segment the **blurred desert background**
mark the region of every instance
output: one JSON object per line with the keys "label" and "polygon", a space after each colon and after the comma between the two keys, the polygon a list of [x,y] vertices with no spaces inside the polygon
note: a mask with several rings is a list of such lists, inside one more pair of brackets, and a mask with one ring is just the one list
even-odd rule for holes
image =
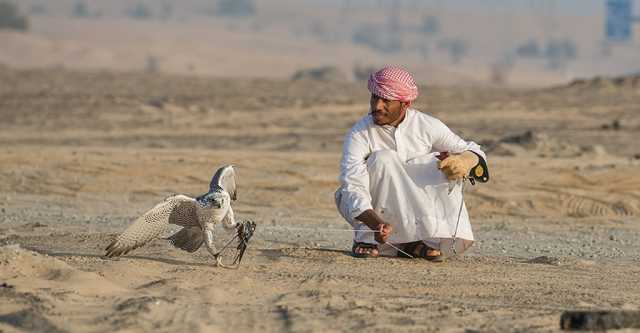
{"label": "blurred desert background", "polygon": [[[640,127],[640,51],[637,40],[609,42],[604,34],[605,1],[411,1],[407,0],[247,1],[22,0],[2,2],[0,13],[15,10],[0,33],[0,332],[127,332],[168,331],[218,332],[439,331],[443,332],[558,331],[560,314],[567,310],[640,310],[640,149],[637,144]],[[461,136],[479,142],[488,153],[491,182],[465,188],[477,242],[465,256],[440,263],[395,258],[355,259],[350,256],[351,236],[334,207],[342,140],[347,130],[369,110],[365,78],[370,71],[385,64],[401,64],[414,73],[422,88],[415,108],[440,118]],[[215,168],[228,162],[237,166],[239,190],[235,217],[257,221],[258,228],[239,270],[218,269],[204,249],[188,255],[160,239],[118,260],[103,259],[104,247],[134,219],[174,192],[195,196],[205,192]]]}

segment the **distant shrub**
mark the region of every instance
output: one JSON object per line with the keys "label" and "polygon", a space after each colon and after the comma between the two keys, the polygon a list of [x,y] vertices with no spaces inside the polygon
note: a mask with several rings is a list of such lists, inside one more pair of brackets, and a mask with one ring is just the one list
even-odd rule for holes
{"label": "distant shrub", "polygon": [[380,41],[380,35],[376,29],[369,25],[364,25],[366,26],[361,26],[356,28],[353,33],[352,38],[352,43],[368,46],[372,48],[379,48],[382,43]]}
{"label": "distant shrub", "polygon": [[162,1],[159,17],[164,20],[171,18],[173,15],[173,4],[168,1],[164,1],[163,3]]}
{"label": "distant shrub", "polygon": [[148,73],[155,73],[159,72],[159,60],[156,56],[150,55],[146,57],[145,62],[144,71]]}
{"label": "distant shrub", "polygon": [[32,15],[45,15],[49,12],[48,11],[47,7],[43,4],[34,4],[30,7],[29,14]]}
{"label": "distant shrub", "polygon": [[460,39],[446,39],[439,42],[438,46],[442,49],[446,50],[448,52],[451,63],[457,64],[461,62],[463,58],[467,55],[470,48],[467,41]]}
{"label": "distant shrub", "polygon": [[434,35],[440,32],[440,28],[441,26],[439,18],[435,16],[426,16],[425,18],[424,16],[420,29],[420,31],[428,35]]}
{"label": "distant shrub", "polygon": [[88,7],[85,1],[80,0],[75,3],[73,7],[72,14],[75,17],[79,17],[83,18],[91,16],[90,15]]}
{"label": "distant shrub", "polygon": [[558,58],[575,59],[577,56],[577,47],[573,41],[569,39],[552,39],[547,42],[545,51],[545,55],[549,58]]}
{"label": "distant shrub", "polygon": [[149,7],[145,4],[141,2],[139,2],[132,8],[128,10],[127,15],[135,19],[148,19],[152,17],[153,16],[151,11]]}
{"label": "distant shrub", "polygon": [[386,30],[386,26],[366,25],[357,27],[353,32],[352,37],[352,43],[363,45],[380,52],[385,53],[393,53],[402,51],[403,46],[400,38],[398,34],[393,34]]}
{"label": "distant shrub", "polygon": [[247,16],[251,16],[255,14],[256,8],[254,0],[218,0],[217,7],[216,11],[218,15],[223,16],[240,17]]}
{"label": "distant shrub", "polygon": [[28,21],[26,17],[19,14],[16,6],[10,3],[6,2],[0,2],[0,29],[7,29],[20,30],[24,31],[28,29]]}
{"label": "distant shrub", "polygon": [[569,62],[576,59],[578,55],[578,49],[575,43],[570,39],[552,39],[547,41],[545,50],[544,51],[544,55],[547,60],[547,68],[554,70],[562,68]]}
{"label": "distant shrub", "polygon": [[540,56],[542,52],[538,44],[535,40],[531,39],[526,42],[516,47],[516,54],[521,57],[527,57],[534,58]]}
{"label": "distant shrub", "polygon": [[503,84],[507,82],[509,74],[515,65],[515,60],[514,56],[507,54],[497,61],[490,66],[491,74],[491,82],[495,84]]}
{"label": "distant shrub", "polygon": [[367,81],[371,73],[375,72],[377,69],[376,67],[369,65],[370,66],[356,65],[353,69],[353,77],[358,81]]}
{"label": "distant shrub", "polygon": [[323,67],[304,69],[299,70],[294,73],[291,78],[293,80],[306,80],[329,81],[346,81],[346,75],[341,71],[337,68],[333,66],[323,66]]}

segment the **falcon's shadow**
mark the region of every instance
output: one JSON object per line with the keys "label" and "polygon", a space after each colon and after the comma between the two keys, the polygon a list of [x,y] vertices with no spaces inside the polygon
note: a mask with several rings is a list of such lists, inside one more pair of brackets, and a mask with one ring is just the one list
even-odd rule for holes
{"label": "falcon's shadow", "polygon": [[90,253],[68,252],[60,252],[36,248],[23,247],[26,249],[53,257],[65,257],[72,256],[76,257],[93,258],[101,259],[105,261],[119,261],[123,259],[131,259],[153,261],[173,265],[182,265],[200,267],[216,267],[215,261],[207,262],[190,262],[177,259],[165,258],[152,257],[140,255],[127,255],[117,258],[108,258],[103,255]]}

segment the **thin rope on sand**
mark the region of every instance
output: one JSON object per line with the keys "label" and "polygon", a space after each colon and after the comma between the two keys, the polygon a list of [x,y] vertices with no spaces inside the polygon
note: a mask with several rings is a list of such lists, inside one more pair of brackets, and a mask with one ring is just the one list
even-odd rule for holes
{"label": "thin rope on sand", "polygon": [[[309,232],[313,231],[317,232],[317,231],[340,232],[349,232],[351,233],[356,232],[377,233],[381,232],[377,230],[363,230],[349,229],[327,228],[311,228],[289,227],[265,227],[262,229],[273,229],[277,228],[291,230],[305,231],[309,231]],[[415,258],[411,255],[390,243],[388,242],[384,242],[383,245],[387,245],[410,258]]]}

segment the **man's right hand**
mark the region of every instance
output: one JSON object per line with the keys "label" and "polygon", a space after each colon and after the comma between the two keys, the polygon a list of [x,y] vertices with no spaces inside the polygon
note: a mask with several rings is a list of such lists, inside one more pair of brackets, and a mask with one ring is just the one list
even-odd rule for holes
{"label": "man's right hand", "polygon": [[358,216],[357,215],[356,219],[366,224],[371,230],[379,231],[375,233],[375,240],[380,243],[385,243],[391,234],[393,230],[392,226],[384,221],[374,210],[368,209]]}
{"label": "man's right hand", "polygon": [[377,231],[379,231],[379,232],[375,234],[375,240],[380,243],[385,243],[391,234],[393,230],[393,228],[390,224],[384,223],[382,223],[378,225],[378,227]]}

